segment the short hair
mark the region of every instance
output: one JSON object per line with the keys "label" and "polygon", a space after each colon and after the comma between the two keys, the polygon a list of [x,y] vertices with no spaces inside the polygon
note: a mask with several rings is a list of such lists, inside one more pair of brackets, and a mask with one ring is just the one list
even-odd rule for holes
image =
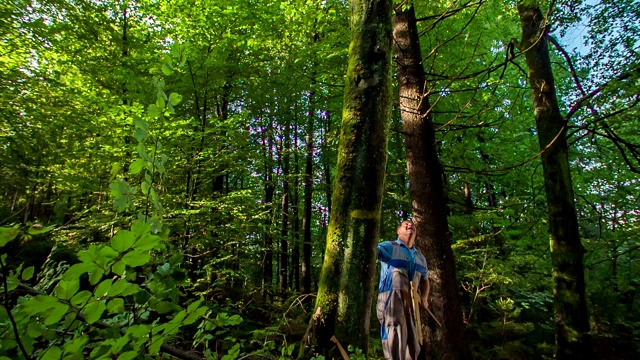
{"label": "short hair", "polygon": [[396,229],[398,231],[404,223],[408,222],[412,224],[413,224],[413,223],[412,219],[408,219],[404,220],[400,223],[398,225]]}

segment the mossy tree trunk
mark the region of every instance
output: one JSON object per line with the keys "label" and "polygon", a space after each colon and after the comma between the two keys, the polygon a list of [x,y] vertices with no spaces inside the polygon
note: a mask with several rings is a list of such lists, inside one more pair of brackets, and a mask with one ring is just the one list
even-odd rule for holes
{"label": "mossy tree trunk", "polygon": [[534,104],[535,117],[540,147],[543,152],[541,157],[546,189],[553,277],[555,285],[554,302],[556,329],[556,359],[587,359],[592,357],[589,336],[589,320],[585,295],[585,287],[583,258],[584,250],[580,239],[568,158],[568,147],[566,139],[567,123],[560,113],[555,88],[548,48],[548,29],[537,1],[528,1],[518,4],[518,10],[522,27],[522,40],[520,45],[525,54]]}
{"label": "mossy tree trunk", "polygon": [[314,340],[322,353],[331,347],[330,339],[334,334],[346,349],[349,344],[367,351],[376,256],[376,246],[379,238],[380,216],[384,179],[387,157],[387,137],[391,106],[390,75],[392,46],[391,39],[391,0],[351,0],[351,40],[345,90],[337,170],[333,185],[332,203],[324,262],[320,279],[314,314],[310,326],[309,340]]}
{"label": "mossy tree trunk", "polygon": [[435,140],[435,133],[430,112],[430,104],[426,94],[426,84],[414,8],[399,4],[395,8],[395,14],[393,18],[393,29],[401,114],[405,139],[410,195],[412,202],[413,219],[416,224],[417,232],[416,245],[426,257],[429,268],[431,283],[430,308],[442,326],[438,325],[432,318],[426,318],[427,312],[422,310],[423,324],[427,324],[427,340],[419,358],[452,359],[470,359],[469,348],[464,336],[465,327],[463,321],[453,255],[450,243],[447,214],[448,210],[443,180],[443,171],[438,157]]}

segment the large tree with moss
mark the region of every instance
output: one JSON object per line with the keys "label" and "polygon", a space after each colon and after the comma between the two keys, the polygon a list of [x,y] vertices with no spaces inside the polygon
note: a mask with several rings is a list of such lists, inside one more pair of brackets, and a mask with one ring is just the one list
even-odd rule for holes
{"label": "large tree with moss", "polygon": [[568,124],[565,118],[561,115],[557,99],[548,47],[548,34],[549,28],[536,0],[527,0],[517,4],[522,27],[522,37],[519,48],[524,52],[529,73],[529,81],[531,89],[542,162],[547,203],[553,276],[555,285],[554,296],[554,306],[556,329],[556,359],[586,359],[593,357],[588,338],[589,328],[589,319],[585,294],[585,287],[583,257],[585,250],[581,243],[568,155],[568,146],[566,138]]}
{"label": "large tree with moss", "polygon": [[345,345],[352,344],[366,351],[368,347],[368,338],[377,242],[379,238],[380,216],[384,179],[387,157],[387,136],[391,105],[390,91],[391,43],[391,0],[351,0],[351,39],[344,97],[342,124],[338,156],[337,174],[334,181],[332,203],[325,255],[311,329],[316,331],[307,335],[316,339],[321,349],[330,346],[330,340],[334,335]]}

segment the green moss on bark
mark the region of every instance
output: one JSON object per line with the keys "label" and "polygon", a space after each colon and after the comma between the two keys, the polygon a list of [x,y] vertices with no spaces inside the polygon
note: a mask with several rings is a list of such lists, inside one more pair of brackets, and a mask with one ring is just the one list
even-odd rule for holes
{"label": "green moss on bark", "polygon": [[534,108],[540,148],[543,152],[541,157],[543,168],[547,198],[552,266],[555,286],[554,297],[554,307],[556,323],[556,359],[588,359],[593,357],[589,339],[589,319],[586,302],[583,260],[584,249],[580,240],[567,149],[566,134],[567,124],[560,112],[556,95],[547,42],[548,30],[544,25],[542,12],[535,1],[523,1],[518,6],[522,29],[521,47],[524,51],[529,73],[529,81],[534,101]]}
{"label": "green moss on bark", "polygon": [[321,310],[315,320],[316,336],[320,347],[330,346],[329,340],[334,334],[344,346],[353,345],[367,351],[368,347],[369,314],[372,300],[375,262],[375,247],[379,238],[379,219],[387,155],[387,137],[391,108],[390,74],[391,64],[391,0],[351,0],[351,40],[344,98],[342,125],[338,155],[338,166],[332,196],[332,207],[324,262],[320,280],[316,308]]}

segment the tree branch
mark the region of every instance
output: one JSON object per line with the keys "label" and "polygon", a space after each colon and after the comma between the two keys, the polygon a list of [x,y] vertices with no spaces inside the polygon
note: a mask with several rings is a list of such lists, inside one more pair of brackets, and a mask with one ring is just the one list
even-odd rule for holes
{"label": "tree branch", "polygon": [[4,287],[4,305],[12,326],[16,342],[22,353],[25,359],[31,359],[21,341],[17,325],[13,316],[10,306],[9,302],[8,285],[5,265],[4,261],[0,261],[0,263],[2,274],[2,279]]}

